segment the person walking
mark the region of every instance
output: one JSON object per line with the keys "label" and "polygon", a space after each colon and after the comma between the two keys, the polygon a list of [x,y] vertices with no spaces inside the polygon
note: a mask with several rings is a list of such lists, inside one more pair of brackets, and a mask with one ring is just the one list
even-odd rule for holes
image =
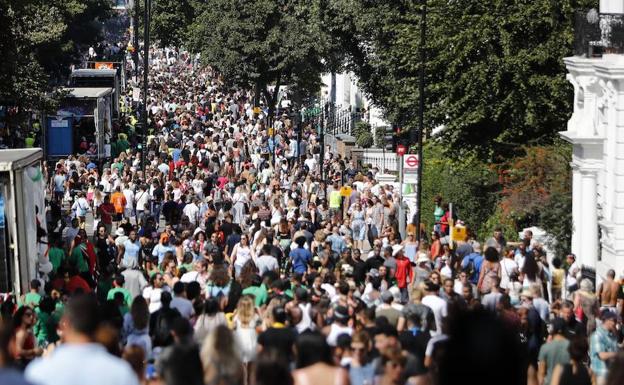
{"label": "person walking", "polygon": [[103,346],[94,342],[94,338],[100,322],[97,302],[92,296],[78,295],[70,300],[65,308],[61,324],[64,343],[57,347],[52,354],[44,359],[37,359],[26,368],[25,375],[26,379],[40,385],[81,385],[85,384],[98,385],[139,385],[138,379],[127,362],[108,353]]}
{"label": "person walking", "polygon": [[609,362],[616,356],[619,349],[616,335],[617,315],[609,310],[604,310],[601,315],[602,324],[597,327],[590,338],[590,357],[591,367],[596,385],[605,385],[609,369]]}

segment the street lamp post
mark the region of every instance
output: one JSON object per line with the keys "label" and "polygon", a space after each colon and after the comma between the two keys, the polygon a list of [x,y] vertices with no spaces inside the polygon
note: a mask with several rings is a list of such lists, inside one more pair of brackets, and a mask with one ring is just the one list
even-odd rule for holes
{"label": "street lamp post", "polygon": [[146,162],[146,141],[148,120],[147,115],[148,91],[149,56],[149,47],[150,43],[149,28],[149,13],[151,6],[151,0],[145,0],[144,19],[144,42],[143,85],[143,93],[144,97],[142,109],[142,137],[141,160],[141,165],[144,172],[145,172]]}
{"label": "street lamp post", "polygon": [[138,35],[139,25],[139,0],[134,0],[133,28],[133,35],[134,40],[133,42],[134,46],[134,50],[133,55],[135,68],[134,69],[134,78],[138,83],[139,59],[139,39]]}
{"label": "street lamp post", "polygon": [[[422,193],[422,172],[424,164],[422,147],[423,147],[424,122],[425,100],[425,75],[426,53],[425,49],[426,27],[426,14],[427,0],[421,0],[422,7],[420,39],[420,50],[421,60],[419,78],[419,118],[418,131],[411,130],[412,142],[416,139],[418,148],[417,147],[419,164],[417,173],[418,177],[417,182],[416,195],[417,205],[414,223],[416,228],[416,239],[420,245],[421,237],[420,227],[421,223]],[[413,138],[415,134],[417,137]]]}

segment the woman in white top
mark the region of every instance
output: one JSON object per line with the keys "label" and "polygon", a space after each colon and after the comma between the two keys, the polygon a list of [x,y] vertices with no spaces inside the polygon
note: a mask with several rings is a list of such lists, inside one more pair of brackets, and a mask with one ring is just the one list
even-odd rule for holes
{"label": "woman in white top", "polygon": [[250,260],[254,257],[254,253],[252,249],[249,244],[249,239],[247,234],[242,234],[240,242],[235,245],[230,255],[230,259],[234,265],[236,278],[238,276],[243,266]]}
{"label": "woman in white top", "polygon": [[194,326],[194,338],[198,344],[202,344],[206,337],[219,325],[227,325],[226,317],[221,308],[219,300],[216,298],[208,298],[204,303],[203,313],[198,317]]}
{"label": "woman in white top", "polygon": [[506,250],[504,258],[500,261],[501,267],[501,280],[500,287],[505,290],[509,290],[511,287],[511,283],[510,276],[517,276],[519,272],[519,268],[517,263],[514,259],[514,251],[515,250],[511,249]]}
{"label": "woman in white top", "polygon": [[246,207],[245,205],[248,203],[248,196],[247,192],[246,185],[242,185],[237,187],[236,191],[233,196],[232,200],[233,206],[232,205],[233,222],[240,225],[245,223]]}

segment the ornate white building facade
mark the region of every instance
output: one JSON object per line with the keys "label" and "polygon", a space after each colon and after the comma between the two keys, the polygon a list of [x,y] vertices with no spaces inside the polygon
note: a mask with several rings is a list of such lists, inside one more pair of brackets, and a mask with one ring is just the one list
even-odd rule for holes
{"label": "ornate white building facade", "polygon": [[584,266],[595,270],[598,283],[604,278],[608,269],[614,269],[619,277],[624,271],[624,55],[608,54],[598,58],[590,58],[578,56],[566,58],[565,63],[569,73],[567,77],[574,87],[574,111],[568,123],[567,131],[561,132],[561,136],[573,145],[572,167],[573,207],[573,220],[572,251]]}

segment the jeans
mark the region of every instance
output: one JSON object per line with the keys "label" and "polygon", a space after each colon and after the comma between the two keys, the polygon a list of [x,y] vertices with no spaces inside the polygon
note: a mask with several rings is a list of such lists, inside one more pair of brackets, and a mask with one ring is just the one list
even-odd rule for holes
{"label": "jeans", "polygon": [[151,209],[151,214],[154,218],[156,224],[158,224],[162,207],[162,204],[159,202],[152,202]]}

